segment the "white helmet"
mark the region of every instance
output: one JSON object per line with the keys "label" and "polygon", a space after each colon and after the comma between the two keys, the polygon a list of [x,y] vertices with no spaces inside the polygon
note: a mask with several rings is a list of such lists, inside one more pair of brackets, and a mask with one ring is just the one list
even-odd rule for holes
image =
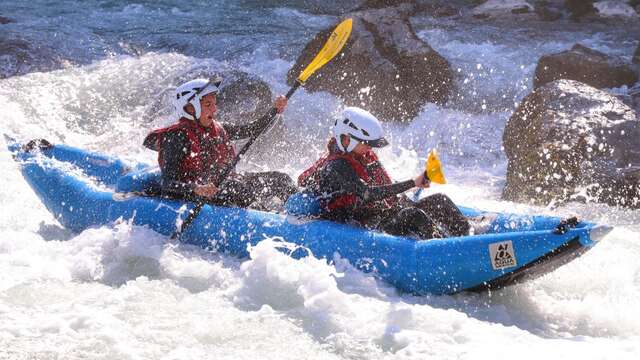
{"label": "white helmet", "polygon": [[[175,97],[173,101],[174,109],[178,117],[184,117],[194,121],[200,118],[201,112],[201,99],[206,95],[219,92],[219,86],[222,80],[221,78],[216,76],[209,80],[203,79],[195,79],[187,82],[177,87],[175,91]],[[195,110],[195,117],[184,110],[184,106],[191,103]]]}
{"label": "white helmet", "polygon": [[[344,152],[351,152],[359,143],[363,143],[372,147],[382,147],[388,145],[388,141],[384,137],[383,130],[379,120],[373,115],[367,111],[356,107],[346,107],[342,114],[342,119],[336,120],[333,130],[334,136],[337,142],[337,146]],[[342,135],[346,135],[351,138],[349,144],[345,150],[340,139]]]}

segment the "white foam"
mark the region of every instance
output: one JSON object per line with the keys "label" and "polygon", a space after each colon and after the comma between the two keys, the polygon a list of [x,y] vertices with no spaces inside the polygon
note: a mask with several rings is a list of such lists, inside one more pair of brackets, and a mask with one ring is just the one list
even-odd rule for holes
{"label": "white foam", "polygon": [[525,9],[525,8],[529,11],[533,11],[533,6],[524,0],[489,0],[474,8],[472,12],[475,14],[500,14],[509,13],[513,10],[520,9]]}
{"label": "white foam", "polygon": [[606,0],[608,1],[597,1],[592,4],[596,8],[599,15],[605,17],[619,17],[634,18],[638,18],[638,14],[635,9],[628,4],[624,1]]}

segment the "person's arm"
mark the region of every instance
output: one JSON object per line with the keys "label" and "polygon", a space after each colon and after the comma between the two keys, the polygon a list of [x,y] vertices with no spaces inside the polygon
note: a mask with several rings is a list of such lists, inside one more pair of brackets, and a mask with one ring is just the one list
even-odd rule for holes
{"label": "person's arm", "polygon": [[181,164],[189,149],[187,136],[184,132],[179,131],[166,134],[163,139],[163,145],[160,150],[164,163],[161,169],[162,174],[161,183],[161,188],[163,193],[171,194],[181,197],[189,197],[194,195],[195,184],[187,183],[181,181],[183,174],[181,174]]}
{"label": "person's arm", "polygon": [[380,186],[369,186],[360,179],[348,162],[342,159],[337,159],[332,161],[322,170],[319,187],[325,191],[331,193],[333,192],[353,194],[359,198],[365,203],[372,202],[385,199],[411,189],[416,186],[415,181],[411,180]]}
{"label": "person's arm", "polygon": [[381,200],[397,195],[413,188],[416,186],[414,180],[406,180],[406,181],[394,183],[389,185],[376,186],[368,187],[363,196],[363,200],[366,202],[376,201]]}
{"label": "person's arm", "polygon": [[[252,137],[260,133],[270,125],[272,117],[267,113],[252,123],[244,125],[240,125],[224,123],[222,125],[231,140],[238,140]],[[286,107],[288,101],[286,97],[281,95],[277,97],[274,103],[274,107],[276,108],[277,114],[282,114]]]}
{"label": "person's arm", "polygon": [[231,140],[238,140],[248,138],[253,136],[259,133],[269,126],[271,122],[271,117],[266,114],[255,121],[248,124],[242,125],[237,124],[223,123],[222,125]]}

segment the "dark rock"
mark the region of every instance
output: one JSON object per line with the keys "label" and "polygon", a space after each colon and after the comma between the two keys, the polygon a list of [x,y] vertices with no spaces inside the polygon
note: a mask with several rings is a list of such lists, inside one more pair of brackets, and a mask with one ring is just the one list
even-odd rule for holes
{"label": "dark rock", "polygon": [[433,2],[430,1],[426,2],[421,2],[416,5],[415,12],[425,13],[431,16],[436,17],[447,17],[460,15],[461,10],[457,7],[452,5],[445,2]]}
{"label": "dark rock", "polygon": [[[449,63],[426,43],[417,37],[408,19],[408,15],[414,8],[409,6],[355,12],[349,16],[354,20],[352,34],[343,51],[308,80],[305,86],[308,91],[327,91],[340,97],[348,105],[362,106],[382,119],[408,120],[416,116],[425,102],[445,103],[453,87],[452,74]],[[295,65],[288,73],[288,83],[293,84],[303,68],[307,66],[323,45],[334,27],[334,25],[316,35],[314,39],[308,43]]]}
{"label": "dark rock", "polygon": [[[223,73],[225,80],[222,84],[217,100],[218,108],[218,120],[226,123],[245,124],[255,121],[266,113],[273,105],[271,89],[268,84],[253,75],[239,71],[232,71]],[[279,157],[288,157],[289,152],[283,149],[282,141],[286,130],[282,117],[278,117],[269,129],[258,137],[251,147],[247,155],[251,160],[261,164],[270,164]]]}
{"label": "dark rock", "polygon": [[472,16],[477,19],[488,19],[492,16],[490,14],[486,13],[473,13],[473,15]]}
{"label": "dark rock", "polygon": [[640,46],[639,44],[633,56],[633,63],[638,64],[640,64]]}
{"label": "dark rock", "polygon": [[508,121],[503,136],[503,144],[508,160],[507,183],[502,196],[508,200],[544,204],[571,199],[591,200],[616,205],[640,207],[640,141],[640,122],[637,118],[635,111],[610,94],[574,80],[558,80],[541,87],[529,94]]}
{"label": "dark rock", "polygon": [[459,11],[458,7],[451,5],[445,0],[423,0],[419,1],[411,0],[304,0],[305,7],[311,11],[317,13],[343,15],[350,12],[361,11],[376,9],[381,9],[400,6],[407,6],[412,8],[411,15],[420,12],[427,13],[432,16],[437,17],[444,17],[458,15]]}
{"label": "dark rock", "polygon": [[516,14],[522,14],[529,13],[530,11],[529,7],[525,6],[520,6],[522,7],[516,7],[512,9],[511,8],[511,13]]}
{"label": "dark rock", "polygon": [[[291,7],[302,6],[307,11],[317,14],[326,14],[339,16],[354,11],[362,6],[367,0],[305,0],[304,2],[298,1],[289,1],[285,2],[281,1],[277,1],[271,2],[272,6],[283,7],[281,6]],[[256,1],[253,1],[255,8],[263,7],[265,4],[265,0],[260,0]]]}
{"label": "dark rock", "polygon": [[228,74],[225,74],[226,78],[221,87],[220,93],[217,98],[219,110],[218,117],[220,121],[227,122],[240,122],[247,123],[255,120],[267,112],[272,105],[272,93],[267,83],[252,75],[238,71],[234,71]]}
{"label": "dark rock", "polygon": [[35,71],[48,71],[61,68],[70,62],[54,50],[45,46],[32,43],[23,39],[3,38],[0,31],[0,79],[23,74]]}
{"label": "dark rock", "polygon": [[30,46],[26,41],[15,39],[4,39],[0,37],[0,59],[2,60],[0,63],[0,79],[13,76],[19,74],[24,66],[24,63],[27,59]]}
{"label": "dark rock", "polygon": [[384,8],[391,7],[414,2],[410,0],[366,0],[365,3],[357,10],[379,9]]}
{"label": "dark rock", "polygon": [[12,22],[14,21],[10,19],[2,16],[0,16],[0,24],[7,24]]}
{"label": "dark rock", "polygon": [[557,79],[571,79],[586,83],[597,88],[606,88],[619,87],[625,85],[631,86],[638,80],[638,76],[631,67],[619,59],[613,58],[603,53],[588,48],[579,44],[575,44],[570,50],[555,54],[547,55],[541,57],[536,68],[534,79],[534,89]]}
{"label": "dark rock", "polygon": [[594,0],[566,0],[565,3],[567,9],[570,13],[572,19],[577,20],[587,15],[594,14],[597,12],[593,5]]}
{"label": "dark rock", "polygon": [[546,21],[555,21],[561,19],[563,15],[562,10],[549,1],[545,0],[541,0],[534,3],[534,10],[541,20]]}

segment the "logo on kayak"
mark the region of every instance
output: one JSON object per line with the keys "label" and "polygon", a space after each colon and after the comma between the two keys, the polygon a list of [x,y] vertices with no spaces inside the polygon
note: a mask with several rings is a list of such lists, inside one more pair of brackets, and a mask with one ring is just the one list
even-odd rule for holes
{"label": "logo on kayak", "polygon": [[136,197],[141,195],[135,192],[114,192],[111,198],[115,201],[125,201],[135,197]]}
{"label": "logo on kayak", "polygon": [[517,265],[515,254],[512,244],[512,241],[506,241],[502,242],[489,244],[489,250],[492,266],[494,270],[512,267]]}

